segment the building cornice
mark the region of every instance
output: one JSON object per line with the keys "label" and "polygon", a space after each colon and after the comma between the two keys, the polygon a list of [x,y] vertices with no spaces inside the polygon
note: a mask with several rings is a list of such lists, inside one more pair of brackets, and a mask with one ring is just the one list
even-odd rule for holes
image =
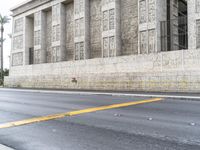
{"label": "building cornice", "polygon": [[16,16],[21,14],[25,12],[40,6],[49,2],[54,1],[52,0],[28,0],[26,1],[25,1],[22,3],[12,8],[11,9],[12,13],[13,12],[12,16]]}
{"label": "building cornice", "polygon": [[20,7],[24,7],[22,6],[32,1],[34,0],[27,0],[23,2],[16,5],[10,9],[10,11],[14,11],[14,10],[19,8]]}

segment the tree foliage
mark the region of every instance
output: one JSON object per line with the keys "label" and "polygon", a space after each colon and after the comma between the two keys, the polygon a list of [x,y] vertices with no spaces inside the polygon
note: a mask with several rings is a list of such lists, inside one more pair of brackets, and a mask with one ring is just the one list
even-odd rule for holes
{"label": "tree foliage", "polygon": [[8,23],[10,22],[10,18],[7,16],[2,16],[0,13],[0,25],[3,26]]}
{"label": "tree foliage", "polygon": [[[3,70],[3,76],[9,76],[9,70],[8,69]],[[0,73],[0,85],[2,85],[3,84],[3,81],[1,80],[2,78],[1,78],[1,73]],[[0,71],[0,72],[2,72]]]}
{"label": "tree foliage", "polygon": [[0,50],[1,54],[0,52],[1,57],[0,61],[1,59],[1,73],[0,77],[1,81],[0,79],[0,84],[3,84],[4,80],[4,75],[8,72],[6,69],[4,73],[3,68],[3,62],[4,64],[3,59],[3,47],[4,39],[3,35],[4,31],[4,25],[10,22],[10,18],[7,16],[2,16],[0,13],[0,34],[1,32],[0,41]]}

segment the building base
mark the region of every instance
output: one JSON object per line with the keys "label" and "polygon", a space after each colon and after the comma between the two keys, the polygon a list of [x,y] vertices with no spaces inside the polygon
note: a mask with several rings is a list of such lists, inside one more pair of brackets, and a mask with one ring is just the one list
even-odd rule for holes
{"label": "building base", "polygon": [[177,51],[157,53],[148,55],[124,56],[113,58],[92,59],[88,60],[63,62],[48,64],[44,64],[21,66],[11,68],[9,77],[5,78],[5,87],[12,87],[35,88],[79,89],[86,90],[101,90],[124,91],[144,91],[167,92],[200,92],[200,50],[185,50],[183,51]]}

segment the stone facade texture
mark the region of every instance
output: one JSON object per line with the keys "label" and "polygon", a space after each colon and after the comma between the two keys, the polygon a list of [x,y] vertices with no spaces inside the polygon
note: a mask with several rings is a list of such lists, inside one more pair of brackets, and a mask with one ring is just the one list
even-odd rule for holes
{"label": "stone facade texture", "polygon": [[[16,7],[12,9],[13,13],[13,35],[11,57],[10,77],[5,78],[5,86],[10,87],[47,88],[81,89],[104,90],[145,91],[180,92],[200,92],[200,53],[199,49],[200,29],[199,0],[171,0],[169,5],[166,0],[71,0],[29,0],[28,2]],[[188,46],[186,50],[181,50],[179,30],[178,12],[185,13],[178,5],[180,1],[187,6]],[[171,44],[167,52],[161,51],[161,43],[162,37],[161,22],[169,21],[169,17],[173,20],[177,20],[176,25],[171,23],[169,35],[172,36],[169,40]],[[32,57],[34,63],[29,63]],[[31,56],[31,47],[34,52]]]}
{"label": "stone facade texture", "polygon": [[127,55],[138,54],[138,0],[124,0],[122,4],[121,2],[121,34],[122,48],[121,53],[122,51],[122,55]]}
{"label": "stone facade texture", "polygon": [[47,16],[47,24],[46,28],[47,32],[46,30],[47,35],[46,39],[47,47],[47,63],[51,63],[52,61],[52,49],[51,44],[52,38],[51,34],[52,36],[52,11],[48,11],[47,14],[46,18]]}
{"label": "stone facade texture", "polygon": [[10,73],[14,75],[6,79],[6,85],[10,87],[45,88],[53,88],[76,89],[110,90],[141,91],[151,91],[174,92],[199,92],[200,86],[200,63],[199,59],[200,55],[200,51],[194,50],[186,51],[181,51],[165,52],[157,54],[126,56],[111,58],[101,59],[101,58],[89,60],[75,61],[77,62],[71,61],[58,63],[35,65],[19,66],[12,69]]}
{"label": "stone facade texture", "polygon": [[90,32],[91,42],[90,40],[91,48],[91,58],[98,58],[102,57],[101,44],[101,36],[100,36],[102,32],[101,25],[102,16],[101,15],[101,0],[91,0],[90,3]]}
{"label": "stone facade texture", "polygon": [[66,6],[66,50],[67,60],[73,60],[74,58],[74,30],[73,26],[74,28],[74,21],[73,23],[74,16],[73,18],[74,10],[74,3],[72,2],[70,3]]}

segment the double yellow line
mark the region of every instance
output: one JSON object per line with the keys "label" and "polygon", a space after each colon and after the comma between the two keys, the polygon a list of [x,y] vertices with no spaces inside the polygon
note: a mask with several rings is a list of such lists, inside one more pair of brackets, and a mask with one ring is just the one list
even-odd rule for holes
{"label": "double yellow line", "polygon": [[0,124],[0,129],[7,128],[9,128],[19,126],[30,124],[34,123],[47,121],[52,120],[53,120],[70,116],[74,116],[87,113],[91,113],[93,112],[106,110],[111,109],[113,109],[125,107],[136,105],[142,104],[155,102],[163,100],[160,98],[153,98],[155,99],[144,100],[131,102],[116,104],[105,106],[103,106],[91,108],[80,110],[69,112],[57,114],[50,115],[46,116],[38,117],[33,118],[20,121],[11,122],[3,124]]}

